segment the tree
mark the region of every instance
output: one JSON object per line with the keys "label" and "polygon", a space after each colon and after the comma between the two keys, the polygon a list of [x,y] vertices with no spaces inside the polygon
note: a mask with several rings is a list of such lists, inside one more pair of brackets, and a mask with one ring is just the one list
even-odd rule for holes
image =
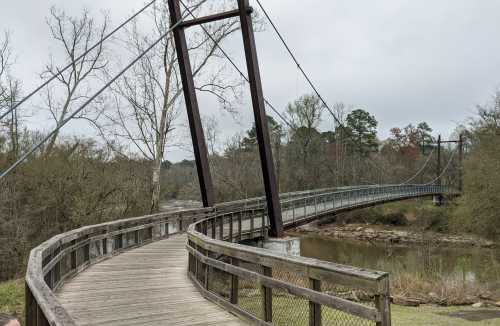
{"label": "tree", "polygon": [[484,106],[478,104],[477,109],[478,117],[472,120],[471,127],[476,134],[484,133],[493,134],[500,134],[500,90],[494,94],[492,101],[488,104]]}
{"label": "tree", "polygon": [[425,122],[421,122],[416,126],[409,124],[402,129],[398,127],[395,127],[390,130],[391,134],[388,140],[388,145],[395,151],[414,160],[418,158],[420,152],[424,152],[426,148],[432,147],[432,146],[435,141],[431,134],[432,128]]}
{"label": "tree", "polygon": [[373,115],[366,111],[361,109],[356,109],[347,115],[346,122],[346,127],[349,134],[345,136],[350,139],[356,151],[362,156],[366,156],[370,153],[378,151],[377,130],[378,123]]}
{"label": "tree", "polygon": [[[12,50],[10,44],[10,34],[6,32],[3,39],[0,42],[0,113],[13,107],[20,94],[20,82],[12,76],[10,70],[12,63]],[[20,148],[20,120],[17,110],[12,110],[0,123],[0,127],[5,130],[4,142],[8,147],[8,161],[14,160],[19,156]]]}
{"label": "tree", "polygon": [[[166,158],[165,151],[167,144],[173,140],[173,132],[176,128],[175,123],[180,115],[179,109],[183,96],[173,37],[169,33],[159,45],[147,53],[114,87],[114,112],[106,115],[107,121],[99,126],[105,138],[132,145],[135,152],[141,153],[142,157],[151,163],[152,177],[151,204],[151,212],[158,212],[161,188],[160,182],[162,163]],[[238,19],[227,19],[206,26],[216,43],[202,31],[190,33],[187,41],[193,67],[193,73],[197,90],[215,96],[223,108],[229,111],[233,111],[232,102],[242,81],[232,82],[224,73],[224,69],[209,69],[213,61],[220,57],[217,45],[230,35],[239,29]],[[141,33],[137,20],[133,25],[126,42],[127,49],[135,56],[141,54],[155,40],[166,34],[170,26],[167,2],[153,5],[152,19],[155,25],[154,32]],[[232,2],[225,1],[217,3],[220,7],[213,10],[222,11]],[[190,1],[192,6],[197,1]]]}
{"label": "tree", "polygon": [[[84,9],[80,17],[69,16],[62,10],[52,7],[47,22],[52,37],[60,47],[63,53],[61,62],[73,62],[72,66],[65,72],[61,74],[59,69],[54,62],[54,56],[52,54],[49,62],[41,75],[41,79],[48,79],[57,76],[57,82],[55,86],[48,87],[45,96],[45,104],[49,111],[52,118],[58,125],[70,115],[72,110],[88,98],[92,88],[92,81],[96,83],[96,77],[102,77],[108,62],[105,58],[105,50],[103,42],[94,50],[82,57],[79,62],[75,62],[76,58],[87,51],[96,43],[103,40],[107,30],[108,22],[108,16],[104,17],[102,25],[98,25],[90,15],[88,10]],[[59,136],[57,131],[50,139],[46,148],[46,153],[50,154]],[[88,120],[94,122],[88,115],[89,111],[87,110],[75,118]]]}
{"label": "tree", "polygon": [[500,175],[498,168],[500,161],[500,91],[497,91],[490,103],[484,106],[477,106],[477,116],[472,118],[466,134],[469,142],[464,164],[464,190],[455,213],[455,226],[459,229],[496,239],[500,236],[500,220],[497,215],[500,210],[500,202],[497,197],[500,192]]}
{"label": "tree", "polygon": [[287,116],[289,119],[292,126],[291,135],[291,141],[299,144],[302,148],[302,154],[304,166],[307,164],[308,154],[308,150],[315,137],[319,135],[317,128],[321,121],[321,117],[324,109],[324,105],[318,97],[314,95],[304,95],[292,103],[288,104],[286,111]]}
{"label": "tree", "polygon": [[[275,145],[280,143],[283,136],[283,128],[273,117],[268,115],[267,118],[268,127],[271,138],[271,144]],[[242,140],[242,145],[241,143],[243,149],[249,151],[255,150],[258,145],[257,135],[255,123],[254,123],[251,129],[246,132],[246,136]]]}

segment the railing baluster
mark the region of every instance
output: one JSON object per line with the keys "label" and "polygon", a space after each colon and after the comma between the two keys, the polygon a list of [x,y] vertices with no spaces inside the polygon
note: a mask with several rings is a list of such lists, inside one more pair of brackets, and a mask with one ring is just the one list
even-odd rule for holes
{"label": "railing baluster", "polygon": [[[266,286],[261,286],[262,295],[263,299],[263,308],[262,306],[263,311],[264,321],[271,323],[272,321],[272,305],[273,307],[272,299],[273,301],[272,292],[272,288],[264,287]],[[263,275],[266,276],[272,277],[272,270],[271,268],[266,266],[262,266],[263,270]]]}
{"label": "railing baluster", "polygon": [[242,239],[242,212],[239,212],[238,217],[238,240],[241,241]]}
{"label": "railing baluster", "polygon": [[229,242],[233,242],[233,227],[234,223],[233,218],[233,213],[231,213],[231,215],[229,217],[230,222],[229,229]]}
{"label": "railing baluster", "polygon": [[[230,299],[230,303],[236,305],[238,304],[239,288],[239,280],[237,275],[231,274],[231,286]],[[237,258],[232,257],[231,260],[231,264],[235,266],[239,266],[239,262]]]}
{"label": "railing baluster", "polygon": [[[309,300],[309,326],[321,326],[322,322],[322,320],[321,305],[313,302]],[[318,280],[310,278],[309,280],[310,286],[310,288],[316,291],[321,292],[321,282]]]}

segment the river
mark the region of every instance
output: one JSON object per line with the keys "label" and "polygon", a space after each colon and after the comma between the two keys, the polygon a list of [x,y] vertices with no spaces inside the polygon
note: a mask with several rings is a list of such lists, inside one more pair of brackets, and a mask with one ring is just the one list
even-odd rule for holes
{"label": "river", "polygon": [[301,255],[307,257],[360,267],[390,272],[393,279],[404,274],[410,275],[414,278],[447,283],[491,292],[496,296],[500,295],[500,249],[440,247],[433,245],[419,245],[407,246],[376,242],[371,243],[352,240],[339,240],[309,234],[301,237]]}

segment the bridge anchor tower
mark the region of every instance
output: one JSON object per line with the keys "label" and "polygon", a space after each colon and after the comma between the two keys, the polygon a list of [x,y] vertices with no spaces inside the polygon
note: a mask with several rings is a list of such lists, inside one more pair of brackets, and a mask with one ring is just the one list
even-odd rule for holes
{"label": "bridge anchor tower", "polygon": [[[261,164],[270,225],[270,236],[281,238],[284,234],[278,186],[272,153],[263,93],[258,61],[251,14],[253,10],[249,5],[249,0],[237,0],[238,8],[234,10],[194,19],[180,23],[173,31],[176,49],[186,105],[187,112],[194,150],[201,192],[204,206],[209,207],[214,205],[214,196],[213,185],[208,160],[208,153],[201,121],[185,34],[185,29],[189,27],[234,17],[240,17],[242,35],[249,80]],[[182,19],[180,0],[168,0],[171,24],[174,25]]]}

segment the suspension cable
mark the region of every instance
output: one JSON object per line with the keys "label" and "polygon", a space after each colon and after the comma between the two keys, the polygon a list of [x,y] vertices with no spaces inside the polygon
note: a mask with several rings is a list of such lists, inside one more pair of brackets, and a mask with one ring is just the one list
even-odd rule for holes
{"label": "suspension cable", "polygon": [[[219,50],[235,69],[244,80],[249,84],[249,80],[248,78],[237,65],[234,61],[222,47],[219,43],[209,32],[202,24],[199,25],[202,29],[207,35],[214,43]],[[293,125],[267,100],[264,96],[264,100],[267,106],[271,108],[285,124],[287,124],[289,128],[294,129]],[[195,19],[198,19],[194,14],[182,0],[180,2],[186,11]]]}
{"label": "suspension cable", "polygon": [[129,18],[100,40],[62,69],[57,69],[57,73],[40,85],[12,107],[5,112],[0,115],[0,121],[10,113],[15,110],[25,102],[40,91],[42,89],[64,73],[66,71],[75,64],[84,58],[85,56],[98,47],[104,42],[142,13],[158,0],[153,0],[146,5]]}
{"label": "suspension cable", "polygon": [[44,138],[27,152],[24,154],[14,163],[7,169],[0,174],[0,181],[4,178],[22,163],[32,154],[40,148],[56,133],[79,113],[83,110],[118,79],[157,45],[172,31],[182,23],[187,17],[185,14],[180,20],[173,25],[158,39],[147,48],[137,57],[132,61],[123,69],[110,80],[98,91],[70,115],[59,124]]}
{"label": "suspension cable", "polygon": [[450,157],[447,164],[439,176],[438,176],[434,179],[428,183],[427,183],[423,185],[429,185],[434,184],[437,180],[441,179],[441,178],[447,171],[451,164],[452,160],[454,157],[457,151],[457,148],[455,148]]}
{"label": "suspension cable", "polygon": [[263,6],[260,0],[256,0],[259,6],[270,23],[282,43],[292,59],[295,63],[302,74],[315,93],[332,116],[337,123],[341,128],[350,131],[343,124],[330,107],[321,95],[309,76],[302,67],[296,57],[273,21],[268,13]]}
{"label": "suspension cable", "polygon": [[415,175],[414,175],[410,178],[404,182],[399,185],[404,185],[409,183],[409,182],[413,180],[422,172],[423,172],[426,167],[430,161],[431,158],[435,150],[435,148],[433,148],[427,159],[421,168],[417,171]]}

